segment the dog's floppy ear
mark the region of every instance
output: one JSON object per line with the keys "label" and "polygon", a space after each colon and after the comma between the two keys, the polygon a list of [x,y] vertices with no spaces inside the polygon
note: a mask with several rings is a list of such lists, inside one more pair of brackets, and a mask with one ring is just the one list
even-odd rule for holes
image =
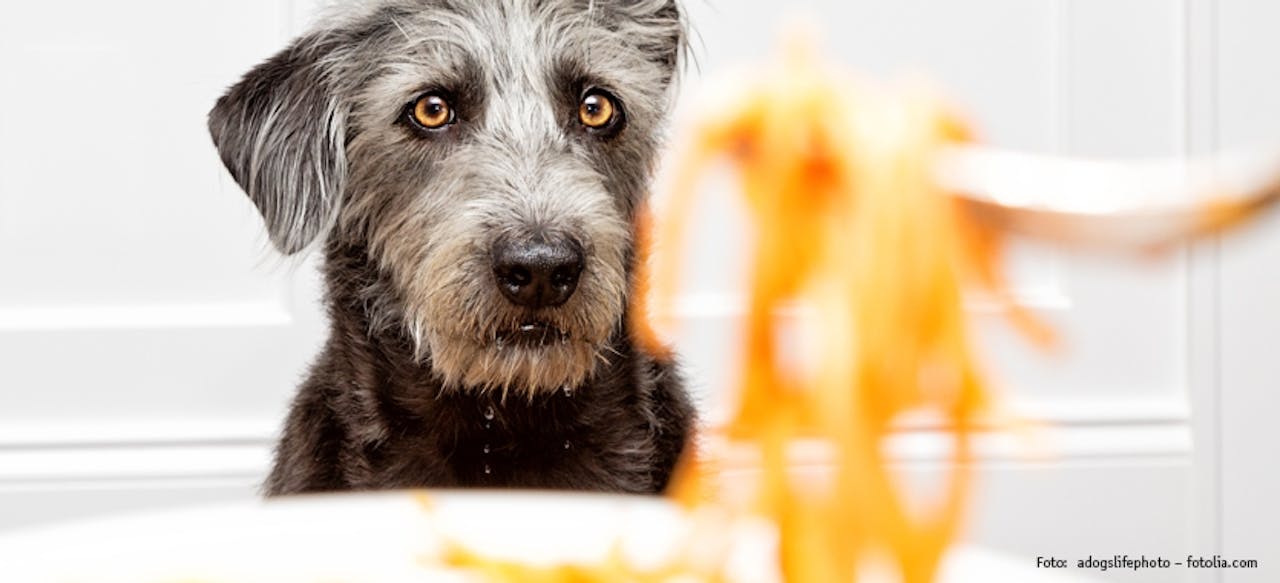
{"label": "dog's floppy ear", "polygon": [[632,36],[640,41],[639,47],[646,52],[652,60],[664,66],[667,73],[664,83],[670,83],[679,71],[687,51],[687,24],[684,12],[679,0],[611,0],[608,6],[617,12],[620,21],[635,23],[638,27]]}
{"label": "dog's floppy ear", "polygon": [[664,34],[659,35],[659,44],[652,48],[659,57],[660,61],[670,69],[674,75],[682,64],[687,51],[688,39],[688,28],[683,10],[678,0],[661,0],[658,5],[654,18],[663,24],[662,28]]}
{"label": "dog's floppy ear", "polygon": [[297,40],[289,47],[252,70],[219,99],[209,115],[208,126],[223,163],[257,207],[264,220],[272,243],[284,254],[293,254],[306,247],[334,223],[345,180],[346,114],[325,70],[331,61],[335,43],[323,34],[314,34]]}

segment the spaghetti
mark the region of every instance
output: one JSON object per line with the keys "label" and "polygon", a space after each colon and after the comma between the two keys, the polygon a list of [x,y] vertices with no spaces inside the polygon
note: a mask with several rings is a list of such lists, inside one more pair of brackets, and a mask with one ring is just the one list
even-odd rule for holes
{"label": "spaghetti", "polygon": [[[725,159],[736,172],[755,229],[744,340],[745,363],[735,411],[722,432],[732,447],[753,450],[762,459],[760,479],[745,505],[733,504],[716,488],[713,460],[686,456],[667,495],[689,509],[715,507],[719,512],[690,514],[720,516],[723,534],[742,516],[763,518],[777,527],[780,571],[786,582],[853,582],[872,564],[889,564],[905,583],[932,581],[945,550],[957,531],[970,484],[971,442],[978,418],[991,403],[970,347],[961,287],[971,280],[1005,302],[1014,324],[1040,343],[1052,339],[1047,329],[1010,303],[999,271],[1001,240],[975,226],[932,179],[932,155],[945,144],[970,139],[966,125],[939,100],[922,90],[890,92],[864,87],[818,65],[806,50],[792,49],[779,71],[734,88],[735,100],[716,102],[717,109],[693,128],[691,144],[678,167],[662,240],[668,250],[679,248],[701,177],[712,164]],[[890,474],[881,446],[899,416],[927,410],[945,419],[954,439],[945,494],[939,503],[924,511],[911,505]],[[690,569],[691,561],[677,558],[668,568],[649,571],[634,570],[617,552],[600,565],[535,568],[493,561],[455,549],[445,561],[494,581],[720,581],[722,570]],[[784,362],[778,341],[777,308],[798,303],[811,307],[819,355],[808,371]],[[824,444],[831,453],[834,469],[826,482],[799,481],[789,472],[789,453],[800,440]],[[641,271],[632,324],[635,341],[652,352],[666,349],[647,321],[647,272]],[[653,283],[657,304],[669,308],[679,263],[668,256]],[[651,227],[642,212],[639,246],[647,254]]]}

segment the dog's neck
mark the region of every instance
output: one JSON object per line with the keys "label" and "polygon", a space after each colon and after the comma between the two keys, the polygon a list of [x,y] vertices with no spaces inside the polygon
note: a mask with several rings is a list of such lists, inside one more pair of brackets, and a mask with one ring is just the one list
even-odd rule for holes
{"label": "dog's neck", "polygon": [[335,236],[326,241],[323,272],[327,292],[327,310],[330,321],[331,345],[338,336],[345,343],[377,352],[390,365],[395,365],[407,372],[420,367],[416,358],[413,344],[400,323],[402,313],[393,284],[382,272],[370,257],[366,246]]}

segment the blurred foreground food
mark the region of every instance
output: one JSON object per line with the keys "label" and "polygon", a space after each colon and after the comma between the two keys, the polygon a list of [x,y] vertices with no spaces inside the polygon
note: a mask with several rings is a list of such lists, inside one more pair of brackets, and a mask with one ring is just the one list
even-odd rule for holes
{"label": "blurred foreground food", "polygon": [[[738,176],[754,228],[748,303],[743,350],[745,356],[736,409],[724,432],[732,447],[753,449],[762,459],[762,479],[742,502],[722,495],[715,477],[716,459],[685,458],[669,494],[705,524],[689,558],[655,570],[632,569],[618,556],[603,564],[536,569],[491,562],[469,551],[451,553],[451,563],[499,581],[716,581],[724,579],[723,561],[707,560],[708,537],[728,539],[730,530],[744,518],[761,518],[776,527],[782,577],[791,582],[855,581],[866,569],[893,570],[907,583],[930,582],[961,521],[970,486],[971,434],[991,401],[971,350],[961,291],[966,282],[981,286],[1002,302],[1016,324],[1038,343],[1049,343],[1052,335],[1009,300],[999,270],[1001,245],[996,236],[971,224],[958,204],[933,181],[933,155],[945,145],[970,139],[968,125],[927,89],[866,87],[816,60],[799,42],[765,74],[754,73],[749,82],[729,83],[693,127],[682,128],[688,139],[679,153],[670,211],[663,216],[662,249],[677,253],[702,174],[716,162],[727,162]],[[896,418],[925,410],[943,419],[954,441],[943,496],[925,506],[909,501],[890,475],[881,445]],[[798,303],[808,306],[816,316],[801,333],[813,336],[818,353],[809,365],[786,364],[780,348],[777,309]],[[801,438],[829,446],[834,469],[827,480],[798,480],[788,474],[788,449]],[[679,262],[668,254],[653,282],[659,314],[669,313]],[[645,294],[639,294],[632,324],[640,342],[661,351],[662,341],[649,325]]]}

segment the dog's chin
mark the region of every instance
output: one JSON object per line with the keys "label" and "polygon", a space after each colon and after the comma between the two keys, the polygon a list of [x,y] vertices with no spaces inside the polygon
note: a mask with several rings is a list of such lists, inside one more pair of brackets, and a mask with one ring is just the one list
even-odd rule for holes
{"label": "dog's chin", "polygon": [[530,396],[578,387],[591,378],[600,361],[598,356],[603,344],[585,340],[567,331],[542,322],[528,322],[499,332],[485,340],[465,339],[456,337],[433,344],[431,361],[434,371],[443,378],[446,386],[455,390],[524,394]]}

